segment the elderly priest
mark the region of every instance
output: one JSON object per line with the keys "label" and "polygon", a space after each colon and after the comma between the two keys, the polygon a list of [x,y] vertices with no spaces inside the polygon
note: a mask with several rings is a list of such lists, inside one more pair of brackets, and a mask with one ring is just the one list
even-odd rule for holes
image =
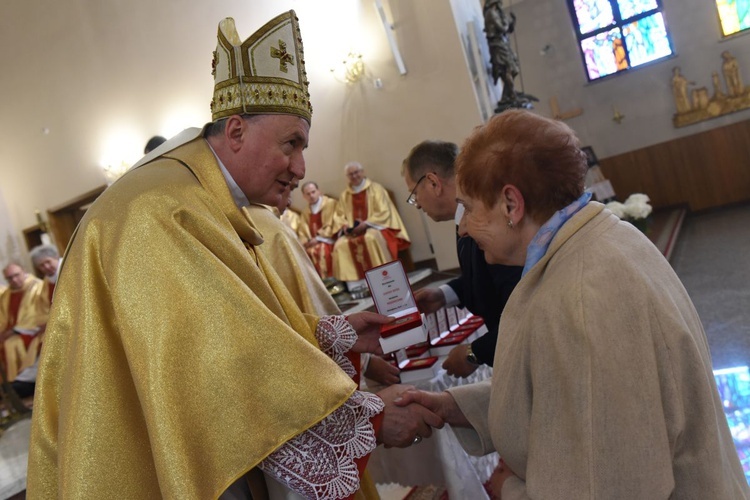
{"label": "elderly priest", "polygon": [[410,248],[410,239],[400,216],[386,189],[381,185],[367,178],[363,166],[357,162],[350,162],[344,167],[349,186],[340,195],[337,217],[340,237],[336,241],[333,250],[334,277],[341,281],[347,282],[350,291],[365,286],[365,271],[398,258],[398,251]]}

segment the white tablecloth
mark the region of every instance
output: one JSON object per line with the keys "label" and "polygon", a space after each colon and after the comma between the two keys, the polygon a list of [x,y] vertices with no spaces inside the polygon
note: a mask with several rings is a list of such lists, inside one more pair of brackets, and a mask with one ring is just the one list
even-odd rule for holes
{"label": "white tablecloth", "polygon": [[[446,425],[443,429],[435,430],[430,438],[425,439],[420,443],[407,448],[390,448],[378,447],[371,456],[367,466],[375,483],[397,483],[405,486],[434,485],[446,487],[449,497],[453,500],[468,499],[488,499],[483,484],[488,481],[499,460],[498,454],[494,453],[481,457],[470,456],[463,450],[451,428]],[[451,387],[472,383],[491,378],[491,369],[483,364],[474,374],[466,379],[460,379],[450,376],[443,370],[433,379],[412,384],[423,390],[438,392]]]}

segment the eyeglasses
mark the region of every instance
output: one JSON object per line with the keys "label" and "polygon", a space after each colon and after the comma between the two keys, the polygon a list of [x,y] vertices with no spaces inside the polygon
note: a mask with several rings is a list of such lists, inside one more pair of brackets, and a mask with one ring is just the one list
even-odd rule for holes
{"label": "eyeglasses", "polygon": [[427,174],[423,174],[418,180],[407,199],[408,204],[416,206],[417,204],[417,200],[416,191],[420,183],[425,179]]}

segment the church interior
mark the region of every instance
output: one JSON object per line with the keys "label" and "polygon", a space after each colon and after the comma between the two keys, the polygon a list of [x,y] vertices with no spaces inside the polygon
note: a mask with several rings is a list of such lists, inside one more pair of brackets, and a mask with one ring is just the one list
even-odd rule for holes
{"label": "church interior", "polygon": [[[294,8],[300,20],[313,114],[304,179],[291,196],[290,211],[300,213],[309,205],[300,188],[313,180],[322,193],[335,198],[348,188],[345,166],[358,161],[369,179],[386,188],[409,236],[407,272],[431,269],[430,283],[444,281],[460,272],[454,223],[436,222],[407,201],[410,196],[401,165],[413,146],[427,139],[462,143],[473,130],[491,117],[502,94],[502,81],[493,81],[483,15],[484,0],[216,0],[208,3],[191,0],[82,0],[27,2],[15,0],[0,5],[1,118],[0,136],[0,263],[19,262],[32,271],[31,248],[52,241],[63,254],[84,212],[115,179],[142,158],[144,144],[155,134],[169,139],[187,127],[200,127],[211,121],[212,61],[218,21],[232,16],[242,39],[278,13]],[[573,6],[598,2],[571,0],[503,0],[503,11],[516,19],[509,41],[520,65],[514,90],[533,97],[532,112],[566,123],[593,155],[594,177],[587,182],[599,200],[624,202],[632,194],[645,193],[653,210],[644,231],[667,258],[687,290],[703,322],[721,393],[732,409],[727,415],[744,471],[750,480],[750,286],[750,42],[750,26],[725,36],[718,11],[736,3],[726,0],[646,0],[621,3],[653,5],[663,17],[669,51],[647,63],[596,74],[591,54],[583,51]],[[451,435],[437,434],[414,448],[379,450],[370,462],[382,498],[480,498],[494,464],[465,455]],[[22,422],[0,434],[0,498],[25,498],[28,427]],[[437,461],[451,464],[438,471]],[[735,69],[725,69],[730,56]],[[442,380],[432,390],[446,389]]]}

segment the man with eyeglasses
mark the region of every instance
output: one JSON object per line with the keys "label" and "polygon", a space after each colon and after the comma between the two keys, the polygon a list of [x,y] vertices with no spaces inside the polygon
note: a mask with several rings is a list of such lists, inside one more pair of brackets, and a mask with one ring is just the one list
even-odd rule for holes
{"label": "man with eyeglasses", "polygon": [[457,249],[462,275],[437,288],[424,288],[414,293],[419,310],[428,314],[446,306],[462,305],[485,320],[489,332],[470,344],[462,344],[452,350],[443,365],[448,374],[460,377],[469,377],[482,363],[492,366],[494,357],[500,315],[513,289],[520,279],[523,267],[486,264],[483,252],[461,227],[463,208],[456,201],[456,193],[454,163],[458,152],[457,144],[443,141],[424,141],[412,149],[402,165],[402,176],[411,192],[407,202],[422,210],[436,222],[454,220],[457,228]]}
{"label": "man with eyeglasses", "polygon": [[337,217],[338,237],[333,250],[333,276],[339,280],[346,282],[350,291],[365,287],[364,272],[372,268],[397,259],[398,252],[410,247],[410,239],[400,216],[387,190],[381,185],[368,179],[361,164],[357,162],[348,162],[345,167],[345,171],[349,185],[340,196]]}

